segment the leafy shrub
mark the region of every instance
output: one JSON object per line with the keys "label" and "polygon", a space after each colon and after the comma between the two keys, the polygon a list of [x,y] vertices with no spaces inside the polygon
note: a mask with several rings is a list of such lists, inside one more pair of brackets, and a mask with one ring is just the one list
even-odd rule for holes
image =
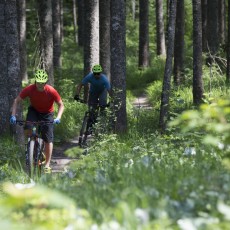
{"label": "leafy shrub", "polygon": [[8,163],[12,164],[16,162],[21,159],[24,155],[24,149],[15,143],[11,140],[6,138],[2,138],[0,141],[1,156],[0,157],[0,166],[5,164]]}
{"label": "leafy shrub", "polygon": [[[174,134],[169,136],[164,136],[152,134],[147,137],[129,138],[121,138],[115,135],[107,136],[99,142],[95,142],[88,150],[88,154],[72,164],[69,170],[74,177],[72,177],[71,189],[59,187],[63,192],[71,194],[81,208],[87,208],[90,214],[96,222],[98,226],[108,226],[111,220],[120,228],[124,227],[133,229],[133,226],[150,229],[154,226],[164,230],[169,222],[172,229],[176,229],[188,218],[192,223],[193,219],[201,218],[199,212],[205,214],[206,218],[201,224],[197,225],[199,230],[204,226],[208,227],[213,224],[211,221],[213,216],[218,216],[220,211],[216,207],[221,194],[228,197],[229,186],[225,187],[225,191],[217,185],[228,182],[230,178],[224,176],[225,169],[221,167],[221,160],[215,153],[211,147],[207,147],[195,141],[188,142],[187,137],[182,135],[179,137]],[[196,155],[188,157],[184,155],[186,146],[191,145],[195,146]],[[226,223],[223,218],[219,217],[222,223]],[[164,218],[160,215],[164,212]],[[106,212],[103,212],[107,206]]]}
{"label": "leafy shrub", "polygon": [[60,80],[59,79],[56,83],[55,81],[55,86],[59,93],[61,97],[69,101],[74,101],[73,99],[75,91],[75,86],[74,82],[70,79],[64,79]]}
{"label": "leafy shrub", "polygon": [[159,119],[159,110],[149,109],[139,108],[133,107],[133,109],[128,115],[128,133],[130,136],[130,138],[134,137],[136,138],[140,135],[147,136],[154,132],[154,130],[156,130],[158,129]]}
{"label": "leafy shrub", "polygon": [[226,88],[226,78],[225,73],[221,72],[217,65],[213,65],[211,68],[205,65],[204,64],[202,71],[203,71],[203,75],[202,75],[204,83],[204,87],[206,92],[212,92],[214,88],[215,90],[220,89],[220,91],[221,91]]}
{"label": "leafy shrub", "polygon": [[200,139],[202,139],[206,144],[214,146],[217,150],[221,150],[222,154],[226,154],[229,150],[230,138],[230,127],[229,123],[230,119],[230,107],[229,100],[217,99],[214,101],[206,104],[202,104],[198,110],[189,110],[184,112],[176,119],[171,122],[169,126],[180,127],[184,132],[188,133],[195,132],[198,137],[199,134]]}
{"label": "leafy shrub", "polygon": [[138,68],[131,65],[127,67],[127,89],[134,90],[134,88],[138,92],[142,91],[143,93],[143,88],[148,84],[153,82],[154,81],[163,79],[164,67],[165,60],[159,57],[154,59],[152,67],[144,69],[138,70]]}
{"label": "leafy shrub", "polygon": [[147,94],[148,101],[150,102],[154,109],[155,108],[159,109],[160,108],[160,104],[162,88],[162,81],[154,81],[153,83],[149,84],[149,85],[146,89],[145,91]]}
{"label": "leafy shrub", "polygon": [[16,183],[18,184],[5,183],[3,186],[5,195],[0,197],[0,228],[25,230],[30,229],[63,229],[67,228],[76,229],[83,229],[88,228],[92,223],[87,211],[82,209],[76,209],[74,201],[62,194],[58,192],[53,191],[43,186],[37,186],[33,183],[29,184],[24,184]]}
{"label": "leafy shrub", "polygon": [[170,101],[170,110],[171,110],[173,114],[179,114],[183,111],[187,109],[189,109],[193,107],[193,100],[192,87],[180,87],[173,89],[171,94]]}
{"label": "leafy shrub", "polygon": [[87,109],[85,104],[77,103],[76,101],[70,102],[69,101],[64,99],[65,110],[62,117],[61,122],[60,124],[56,125],[54,130],[55,132],[55,140],[58,141],[65,141],[70,139],[78,135],[83,117],[84,115],[84,111]]}

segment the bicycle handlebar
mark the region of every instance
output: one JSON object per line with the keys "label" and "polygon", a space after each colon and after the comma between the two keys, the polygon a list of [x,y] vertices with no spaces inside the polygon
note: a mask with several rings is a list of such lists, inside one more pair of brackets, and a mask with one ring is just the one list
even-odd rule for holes
{"label": "bicycle handlebar", "polygon": [[[102,106],[99,105],[99,103],[94,103],[89,105],[91,106],[96,105],[100,107],[104,107],[102,108],[106,107],[110,107],[111,103],[109,101],[106,105]],[[75,101],[85,104],[86,103],[85,100],[84,100],[80,98],[79,99]]]}
{"label": "bicycle handlebar", "polygon": [[53,122],[47,121],[32,121],[20,120],[16,120],[16,124],[19,124],[20,126],[24,124],[40,125],[51,124],[55,124]]}

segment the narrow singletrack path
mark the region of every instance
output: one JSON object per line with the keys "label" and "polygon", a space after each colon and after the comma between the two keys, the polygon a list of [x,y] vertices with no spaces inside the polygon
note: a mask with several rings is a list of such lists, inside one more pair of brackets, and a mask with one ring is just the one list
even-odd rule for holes
{"label": "narrow singletrack path", "polygon": [[69,164],[74,160],[77,160],[74,158],[72,158],[65,155],[64,152],[69,149],[77,146],[78,145],[77,140],[79,138],[76,138],[72,140],[71,141],[59,144],[55,144],[54,142],[53,156],[52,154],[51,164],[52,172],[56,173],[60,173],[65,171],[65,169],[67,169]]}
{"label": "narrow singletrack path", "polygon": [[134,103],[133,101],[133,106],[137,108],[151,109],[152,108],[149,102],[148,103],[148,99],[146,95],[144,94],[140,96],[135,98]]}

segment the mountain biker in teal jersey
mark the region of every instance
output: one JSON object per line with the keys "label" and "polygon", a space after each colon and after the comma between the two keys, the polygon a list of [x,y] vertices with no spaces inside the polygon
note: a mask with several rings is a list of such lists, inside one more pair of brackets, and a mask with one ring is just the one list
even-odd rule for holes
{"label": "mountain biker in teal jersey", "polygon": [[87,86],[89,82],[90,86],[89,93],[88,105],[95,107],[96,107],[99,102],[99,107],[105,107],[107,104],[107,91],[111,97],[111,86],[109,81],[106,75],[102,73],[103,69],[102,69],[101,65],[98,64],[93,66],[92,70],[89,74],[85,76],[81,82],[76,88],[76,94],[73,98],[78,101],[81,90],[83,86]]}
{"label": "mountain biker in teal jersey", "polygon": [[[10,121],[11,124],[16,124],[16,113],[18,105],[25,99],[29,97],[30,103],[27,114],[26,121],[37,122],[37,121],[48,122],[41,127],[41,134],[43,139],[45,143],[45,154],[46,158],[45,165],[45,173],[51,173],[51,168],[49,167],[53,149],[53,127],[52,123],[59,124],[64,110],[64,105],[60,96],[58,92],[51,86],[47,84],[48,79],[48,75],[43,69],[38,69],[35,73],[35,83],[28,86],[23,89],[14,101],[11,114]],[[58,107],[57,116],[55,119],[53,118],[54,114],[54,103],[56,103]],[[26,131],[30,128],[28,123],[25,127]]]}

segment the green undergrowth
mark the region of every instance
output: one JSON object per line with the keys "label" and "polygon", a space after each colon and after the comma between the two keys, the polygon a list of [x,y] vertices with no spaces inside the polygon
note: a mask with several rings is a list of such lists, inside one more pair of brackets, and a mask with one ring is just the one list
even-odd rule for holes
{"label": "green undergrowth", "polygon": [[[100,135],[89,143],[88,147],[84,149],[76,147],[69,149],[65,152],[66,156],[77,158],[62,173],[43,176],[32,182],[24,172],[22,158],[23,150],[13,145],[13,140],[0,140],[1,152],[0,178],[1,182],[0,191],[0,227],[4,229],[67,229],[142,229],[146,230],[155,229],[163,230],[167,229],[180,230],[194,229],[203,230],[229,229],[230,223],[229,217],[230,203],[230,150],[229,103],[227,87],[215,77],[212,81],[213,91],[207,91],[204,103],[198,108],[192,107],[192,88],[188,86],[172,88],[170,99],[169,125],[164,135],[158,132],[160,104],[161,83],[158,79],[146,85],[145,92],[152,107],[148,109],[132,106],[136,94],[131,90],[127,92],[128,134],[121,136],[110,134]],[[61,144],[61,140],[72,138],[78,132],[86,106],[76,102],[71,98],[72,90],[68,90],[69,80],[62,80],[58,85],[63,93],[66,109],[60,125],[55,127],[55,140]],[[205,82],[204,87],[208,87],[209,83]]]}
{"label": "green undergrowth", "polygon": [[[88,147],[84,149],[77,147],[69,149],[65,152],[66,156],[77,158],[62,173],[43,176],[32,182],[24,172],[21,159],[23,151],[12,144],[12,140],[1,140],[0,145],[4,153],[1,159],[0,214],[1,218],[0,227],[11,229],[27,229],[28,223],[35,229],[133,229],[176,229],[196,229],[201,230],[228,229],[230,224],[229,220],[230,198],[230,153],[229,100],[227,96],[228,89],[213,77],[212,82],[215,90],[207,94],[203,104],[198,108],[192,108],[192,92],[191,87],[172,88],[170,102],[170,122],[164,135],[158,133],[158,127],[160,104],[160,93],[161,83],[157,80],[147,85],[145,92],[148,97],[152,107],[148,109],[133,106],[132,102],[135,98],[135,93],[128,91],[127,98],[128,134],[121,136],[110,134],[100,135],[90,141]],[[65,99],[71,97],[71,91],[66,91],[67,79],[59,85],[63,90],[66,108],[61,124],[55,127],[55,135],[56,141],[74,136],[79,128],[86,106],[71,99]],[[55,221],[57,217],[59,221]]]}
{"label": "green undergrowth", "polygon": [[[68,226],[72,229],[161,229],[229,229],[229,211],[230,205],[229,201],[230,187],[230,164],[228,159],[229,129],[225,122],[229,119],[228,101],[219,101],[201,106],[200,110],[185,112],[170,124],[168,134],[160,135],[157,131],[153,133],[140,131],[139,129],[131,129],[127,135],[119,136],[113,134],[101,136],[96,140],[92,140],[86,149],[81,149],[77,147],[67,150],[65,154],[72,157],[78,157],[77,161],[72,162],[69,168],[59,174],[44,175],[34,183],[26,181],[18,171],[17,183],[15,173],[8,174],[7,178],[11,183],[2,183],[0,200],[1,206],[0,215],[5,217],[0,222],[0,226],[6,226],[13,229],[19,221],[18,229],[26,229],[28,222],[35,229],[64,229]],[[213,142],[214,138],[222,137]],[[226,125],[220,127],[221,122]],[[213,139],[209,138],[212,133]],[[56,217],[60,221],[55,221]]]}

